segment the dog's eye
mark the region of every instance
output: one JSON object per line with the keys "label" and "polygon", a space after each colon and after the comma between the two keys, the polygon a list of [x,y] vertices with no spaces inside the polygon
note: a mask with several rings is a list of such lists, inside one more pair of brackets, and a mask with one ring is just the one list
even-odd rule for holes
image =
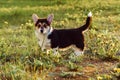
{"label": "dog's eye", "polygon": [[46,28],[47,26],[47,24],[42,25]]}
{"label": "dog's eye", "polygon": [[41,25],[38,25],[38,27],[39,29]]}
{"label": "dog's eye", "polygon": [[38,23],[37,27],[40,28],[41,27],[41,23]]}

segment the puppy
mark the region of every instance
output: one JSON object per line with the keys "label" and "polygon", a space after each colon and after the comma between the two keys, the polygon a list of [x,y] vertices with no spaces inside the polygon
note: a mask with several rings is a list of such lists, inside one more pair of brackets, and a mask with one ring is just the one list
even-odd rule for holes
{"label": "puppy", "polygon": [[90,26],[92,19],[92,13],[90,12],[87,17],[86,22],[85,24],[80,27],[71,29],[53,29],[51,25],[52,22],[54,17],[53,14],[50,14],[47,18],[41,19],[35,14],[32,15],[32,18],[35,25],[35,32],[36,36],[38,39],[39,46],[40,46],[42,51],[46,50],[45,49],[49,50],[52,49],[55,54],[57,53],[57,49],[63,49],[68,47],[72,45],[72,49],[73,49],[76,55],[79,55],[83,53],[85,44],[84,43],[84,38],[83,31],[85,31]]}

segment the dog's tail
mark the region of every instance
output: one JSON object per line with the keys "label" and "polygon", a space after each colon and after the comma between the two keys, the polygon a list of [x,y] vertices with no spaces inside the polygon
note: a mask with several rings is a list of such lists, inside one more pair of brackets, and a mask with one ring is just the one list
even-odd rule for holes
{"label": "dog's tail", "polygon": [[90,12],[89,11],[88,16],[86,20],[86,23],[78,29],[82,30],[80,31],[83,31],[87,29],[88,29],[89,25],[90,26],[92,19],[92,13]]}

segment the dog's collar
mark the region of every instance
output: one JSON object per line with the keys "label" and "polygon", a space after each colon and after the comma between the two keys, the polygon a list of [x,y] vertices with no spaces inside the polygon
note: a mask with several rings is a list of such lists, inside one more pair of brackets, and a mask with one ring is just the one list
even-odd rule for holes
{"label": "dog's collar", "polygon": [[50,28],[47,35],[50,35],[53,30],[53,28],[51,26]]}

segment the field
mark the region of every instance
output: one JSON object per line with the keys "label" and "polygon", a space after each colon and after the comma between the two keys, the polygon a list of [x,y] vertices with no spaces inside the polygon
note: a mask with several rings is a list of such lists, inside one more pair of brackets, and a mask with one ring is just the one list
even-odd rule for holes
{"label": "field", "polygon": [[[120,80],[120,0],[1,0],[0,3],[0,80]],[[54,15],[54,20],[52,24],[53,27],[58,29],[63,28],[74,28],[84,24],[87,14],[91,11],[93,15],[92,22],[92,23],[89,29],[85,32],[84,31],[85,39],[85,51],[84,55],[77,57],[76,57],[71,49],[68,50],[63,52],[59,51],[60,54],[55,56],[51,53],[42,52],[37,42],[37,39],[34,32],[34,25],[32,19],[32,14],[35,13],[41,18],[45,18],[49,14],[53,13]]]}

